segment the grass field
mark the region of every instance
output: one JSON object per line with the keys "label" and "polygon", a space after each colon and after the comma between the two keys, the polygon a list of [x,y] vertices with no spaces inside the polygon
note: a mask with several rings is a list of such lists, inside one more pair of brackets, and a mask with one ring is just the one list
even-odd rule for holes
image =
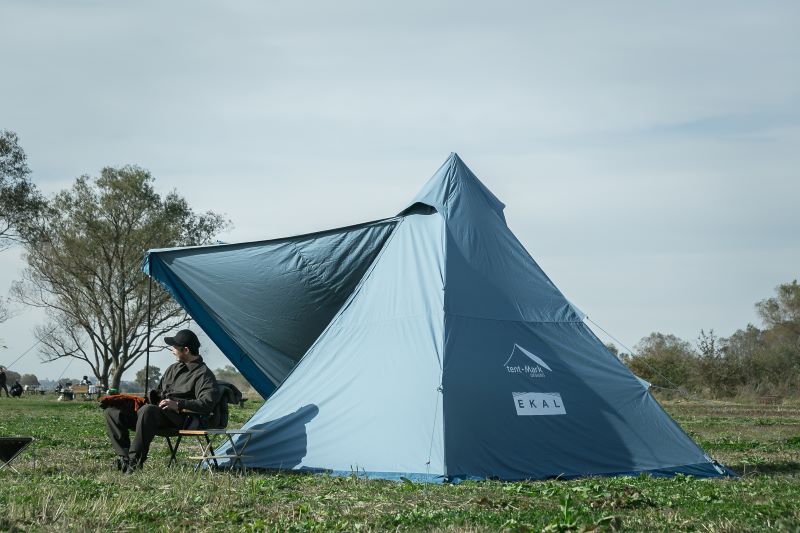
{"label": "grass field", "polygon": [[[50,396],[26,399],[0,399],[0,435],[31,435],[36,437],[35,449],[18,458],[19,476],[4,469],[0,474],[0,531],[124,531],[135,530],[330,531],[387,531],[402,530],[451,531],[673,531],[677,530],[716,531],[800,530],[800,404],[773,406],[734,403],[673,401],[663,404],[691,436],[713,456],[743,475],[735,480],[701,480],[690,478],[592,478],[583,480],[510,483],[487,481],[444,486],[311,475],[248,472],[245,476],[216,472],[194,474],[185,457],[178,468],[166,469],[167,453],[163,439],[156,439],[145,471],[126,477],[110,469],[113,453],[105,436],[101,410],[92,402],[57,402]],[[239,427],[259,405],[251,403],[248,409],[233,409],[231,427]]]}

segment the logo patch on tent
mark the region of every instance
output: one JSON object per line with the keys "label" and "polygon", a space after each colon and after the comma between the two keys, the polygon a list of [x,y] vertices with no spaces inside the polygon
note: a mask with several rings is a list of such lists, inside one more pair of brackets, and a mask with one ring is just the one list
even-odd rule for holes
{"label": "logo patch on tent", "polygon": [[514,344],[512,351],[508,358],[504,364],[506,371],[511,374],[524,374],[532,378],[545,378],[545,370],[552,372],[551,368],[540,358],[517,344]]}
{"label": "logo patch on tent", "polygon": [[539,415],[567,415],[560,393],[513,392],[512,395],[517,414],[518,416]]}

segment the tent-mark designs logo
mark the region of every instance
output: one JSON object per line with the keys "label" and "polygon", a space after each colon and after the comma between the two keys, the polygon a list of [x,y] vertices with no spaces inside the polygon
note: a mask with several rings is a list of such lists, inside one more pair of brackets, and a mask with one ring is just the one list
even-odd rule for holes
{"label": "tent-mark designs logo", "polygon": [[[552,372],[551,368],[540,358],[519,345],[515,343],[511,353],[506,361],[503,365],[508,373],[513,374],[524,374],[532,378],[542,378],[546,377],[545,372],[545,368],[548,372]],[[515,358],[515,354],[522,354],[526,358],[518,357]]]}

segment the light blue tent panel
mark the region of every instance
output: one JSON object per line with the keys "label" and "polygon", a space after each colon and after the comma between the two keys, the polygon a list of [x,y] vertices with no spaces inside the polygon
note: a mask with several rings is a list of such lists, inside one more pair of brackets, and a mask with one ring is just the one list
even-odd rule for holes
{"label": "light blue tent panel", "polygon": [[[269,468],[321,469],[343,473],[359,472],[380,473],[381,477],[407,477],[432,480],[444,479],[440,388],[443,351],[443,251],[441,247],[442,219],[434,215],[411,215],[404,218],[373,267],[340,312],[287,379],[257,414],[243,427],[267,431],[255,437],[248,448],[248,465]],[[299,423],[286,423],[298,416],[305,426],[301,431]]]}
{"label": "light blue tent panel", "polygon": [[584,315],[565,298],[507,227],[502,204],[453,153],[399,217],[308,236],[245,245],[150,251],[145,268],[172,293],[262,395],[281,385],[244,427],[264,430],[252,439],[246,464],[251,467],[349,473],[392,479],[403,476],[427,481],[497,478],[516,479],[634,474],[720,476],[732,473],[709,458],[660,407],[635,376],[608,351],[583,322]]}

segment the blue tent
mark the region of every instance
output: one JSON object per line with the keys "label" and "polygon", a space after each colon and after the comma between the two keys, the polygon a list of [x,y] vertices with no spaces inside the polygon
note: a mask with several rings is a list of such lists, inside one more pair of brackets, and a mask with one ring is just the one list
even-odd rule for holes
{"label": "blue tent", "polygon": [[148,251],[143,268],[177,300],[255,388],[269,400],[243,427],[264,430],[251,440],[245,465],[253,467],[365,474],[371,477],[440,481],[484,478],[515,479],[631,474],[721,476],[730,472],[707,456],[663,410],[637,378],[599,340],[583,322],[584,316],[565,298],[507,227],[502,204],[455,154],[451,155],[406,209],[393,218],[298,237],[241,244]]}

